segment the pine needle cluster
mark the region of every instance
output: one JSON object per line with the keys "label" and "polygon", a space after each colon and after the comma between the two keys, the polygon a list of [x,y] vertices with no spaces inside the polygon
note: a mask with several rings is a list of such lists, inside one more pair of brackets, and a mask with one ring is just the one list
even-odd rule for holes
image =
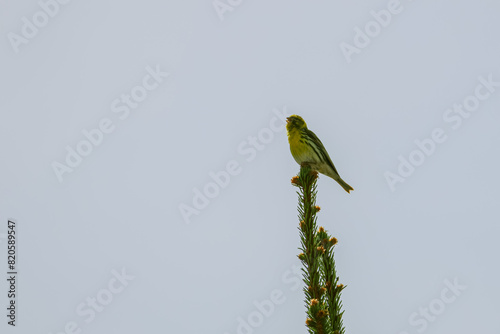
{"label": "pine needle cluster", "polygon": [[320,206],[316,206],[317,184],[318,174],[306,165],[302,165],[299,174],[292,179],[292,184],[299,188],[298,192],[299,197],[298,208],[300,222],[299,227],[301,243],[299,258],[303,265],[303,278],[307,319],[306,324],[310,334],[344,334],[342,303],[340,299],[341,291],[346,287],[339,283],[334,260],[334,248],[337,243],[337,239],[330,236],[323,227],[317,228],[317,214],[320,210]]}

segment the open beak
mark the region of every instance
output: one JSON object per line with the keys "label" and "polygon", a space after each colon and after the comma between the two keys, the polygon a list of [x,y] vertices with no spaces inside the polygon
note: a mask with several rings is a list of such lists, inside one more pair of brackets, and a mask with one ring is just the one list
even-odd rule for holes
{"label": "open beak", "polygon": [[286,120],[287,124],[288,123],[291,121],[290,117],[287,117]]}

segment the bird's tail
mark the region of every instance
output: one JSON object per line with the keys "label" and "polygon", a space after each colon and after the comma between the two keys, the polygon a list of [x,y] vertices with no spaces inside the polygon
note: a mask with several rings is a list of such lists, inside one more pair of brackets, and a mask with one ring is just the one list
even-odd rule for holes
{"label": "bird's tail", "polygon": [[345,192],[346,190],[349,194],[351,190],[355,190],[353,188],[339,177],[339,178],[335,180],[344,188]]}

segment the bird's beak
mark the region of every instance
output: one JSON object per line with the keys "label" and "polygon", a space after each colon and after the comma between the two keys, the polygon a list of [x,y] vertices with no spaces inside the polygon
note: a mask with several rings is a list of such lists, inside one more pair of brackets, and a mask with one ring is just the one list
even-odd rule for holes
{"label": "bird's beak", "polygon": [[288,123],[291,121],[290,117],[287,117],[286,120],[287,124]]}

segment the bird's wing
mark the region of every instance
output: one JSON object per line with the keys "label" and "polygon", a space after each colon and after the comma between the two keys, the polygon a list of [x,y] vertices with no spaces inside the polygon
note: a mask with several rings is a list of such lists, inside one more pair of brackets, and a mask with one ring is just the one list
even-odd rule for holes
{"label": "bird's wing", "polygon": [[338,174],[338,173],[330,157],[329,156],[327,151],[322,143],[318,137],[312,131],[308,129],[304,129],[306,134],[310,139],[311,137],[311,142],[308,142],[308,145],[311,146],[318,156],[324,161]]}

